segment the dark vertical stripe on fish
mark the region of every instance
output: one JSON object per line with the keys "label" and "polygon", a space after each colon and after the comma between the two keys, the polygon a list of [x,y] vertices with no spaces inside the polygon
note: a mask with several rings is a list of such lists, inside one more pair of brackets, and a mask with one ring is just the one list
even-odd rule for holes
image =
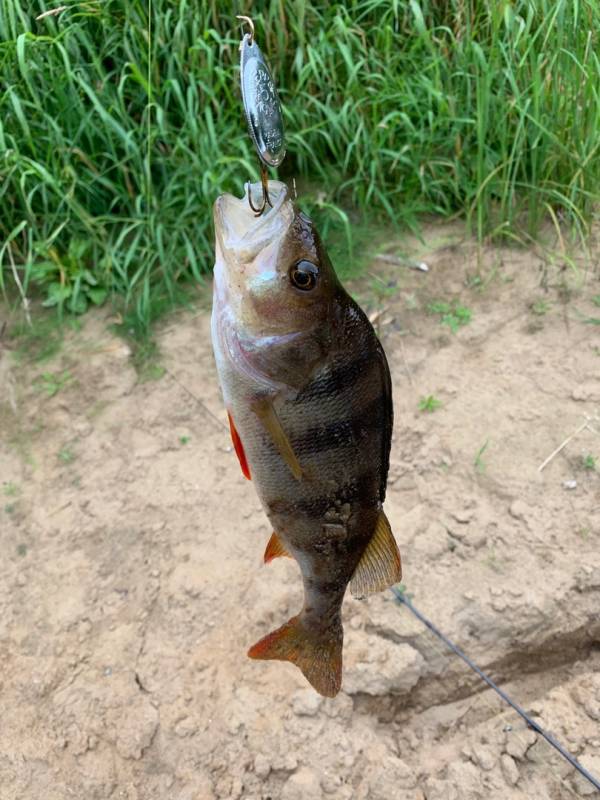
{"label": "dark vertical stripe on fish", "polygon": [[326,494],[294,500],[273,499],[267,503],[271,512],[278,514],[300,514],[315,519],[321,519],[326,522],[325,515],[328,510],[346,504],[352,505],[356,504],[364,508],[372,507],[379,504],[378,489],[378,476],[371,471],[358,476],[337,489]]}
{"label": "dark vertical stripe on fish", "polygon": [[353,387],[372,361],[373,353],[371,349],[365,347],[360,350],[359,356],[353,359],[346,358],[337,360],[318,376],[298,395],[296,402],[300,403],[320,399],[339,396],[348,389]]}
{"label": "dark vertical stripe on fish", "polygon": [[[381,435],[387,412],[388,399],[381,393],[376,398],[368,402],[363,408],[354,406],[349,409],[353,414],[344,419],[319,424],[309,428],[293,437],[292,444],[297,453],[313,454],[355,445],[368,436]],[[356,403],[360,403],[359,395]]]}

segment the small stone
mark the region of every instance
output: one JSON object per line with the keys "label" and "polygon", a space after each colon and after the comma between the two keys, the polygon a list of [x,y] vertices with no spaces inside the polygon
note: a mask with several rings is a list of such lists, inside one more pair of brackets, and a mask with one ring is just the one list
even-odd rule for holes
{"label": "small stone", "polygon": [[[591,783],[578,772],[573,779],[574,786],[579,795],[585,797],[596,795],[597,791]],[[583,767],[594,776],[600,776],[600,755],[590,754],[585,754],[578,759]]]}
{"label": "small stone", "polygon": [[452,517],[460,524],[467,524],[471,522],[475,514],[475,508],[464,508],[466,509],[457,510],[450,512]]}
{"label": "small stone", "polygon": [[508,606],[507,601],[503,598],[494,598],[491,604],[493,610],[498,612],[502,612],[506,610]]}
{"label": "small stone", "polygon": [[476,524],[475,526],[469,526],[465,539],[466,544],[475,548],[475,549],[479,549],[487,544],[489,536],[487,531]]}
{"label": "small stone", "polygon": [[360,630],[362,627],[362,620],[360,615],[356,614],[350,619],[349,623],[349,627],[355,630]]}
{"label": "small stone", "polygon": [[425,783],[424,789],[427,800],[459,800],[459,794],[456,786],[445,780],[433,778],[428,778]]}
{"label": "small stone", "polygon": [[318,776],[315,772],[306,767],[302,767],[289,778],[284,785],[281,794],[281,800],[320,800],[323,796]]}
{"label": "small stone", "polygon": [[509,511],[510,515],[514,518],[521,521],[525,519],[529,512],[527,505],[521,500],[517,499],[510,504]]}
{"label": "small stone", "polygon": [[527,760],[538,765],[545,764],[547,760],[547,754],[546,743],[541,739],[537,741],[527,750],[526,755]]}
{"label": "small stone", "polygon": [[448,531],[440,521],[433,520],[423,532],[416,537],[414,543],[420,554],[432,559],[438,558],[444,555],[448,549]]}
{"label": "small stone", "polygon": [[324,707],[323,710],[330,718],[338,718],[342,720],[350,720],[353,714],[354,707],[351,698],[343,692],[340,692],[336,698],[329,700]]}
{"label": "small stone", "polygon": [[577,482],[575,479],[571,479],[563,482],[562,486],[567,490],[573,490],[577,488]]}
{"label": "small stone", "polygon": [[242,780],[238,777],[233,779],[232,783],[230,796],[230,800],[239,800],[242,794],[243,788],[243,784]]}
{"label": "small stone", "polygon": [[294,693],[292,697],[292,708],[295,714],[299,716],[315,716],[317,713],[322,703],[322,699],[313,689],[301,689]]}
{"label": "small stone", "polygon": [[141,696],[130,703],[123,710],[123,715],[119,720],[117,737],[115,743],[117,751],[122,758],[138,760],[142,757],[144,750],[150,746],[158,728],[159,718],[157,710],[146,698]]}
{"label": "small stone", "polygon": [[583,565],[577,572],[575,576],[575,588],[580,592],[596,591],[600,586],[600,567],[593,567],[589,565]]}
{"label": "small stone", "polygon": [[589,393],[586,387],[579,386],[581,387],[576,387],[572,390],[571,394],[571,398],[576,401],[585,401],[589,398]]}
{"label": "small stone", "polygon": [[178,737],[183,738],[190,736],[196,733],[198,727],[188,716],[177,723],[174,729],[175,733]]}
{"label": "small stone", "polygon": [[370,789],[367,800],[388,800],[393,797],[398,797],[398,789],[414,789],[417,782],[416,774],[403,760],[392,755],[388,755],[379,763],[370,768],[367,777]]}
{"label": "small stone", "polygon": [[408,643],[395,643],[378,636],[370,636],[363,643],[366,647],[365,658],[348,669],[345,678],[345,691],[350,695],[364,693],[374,696],[383,696],[392,693],[407,693],[417,684],[423,672],[425,665],[424,657]]}
{"label": "small stone", "polygon": [[215,788],[217,797],[222,798],[228,798],[231,792],[232,780],[230,776],[224,774],[218,781]]}
{"label": "small stone", "polygon": [[297,768],[298,764],[297,758],[292,754],[288,752],[283,759],[281,768],[285,771],[292,772]]}
{"label": "small stone", "polygon": [[26,576],[22,573],[19,573],[16,578],[16,582],[19,587],[23,587],[27,584],[27,580]]}
{"label": "small stone", "polygon": [[512,731],[507,738],[507,743],[505,749],[506,753],[512,756],[517,760],[523,760],[527,752],[537,740],[536,734],[531,729]]}
{"label": "small stone", "polygon": [[92,424],[87,420],[80,420],[73,423],[73,430],[77,435],[79,437],[87,437],[92,432],[93,428]]}
{"label": "small stone", "polygon": [[268,760],[264,755],[259,753],[254,760],[254,771],[257,777],[264,779],[269,775],[271,768],[270,762]]}
{"label": "small stone", "polygon": [[510,755],[505,754],[501,756],[500,763],[502,774],[509,786],[515,786],[517,783],[520,777],[518,768],[514,760]]}
{"label": "small stone", "polygon": [[475,744],[472,749],[472,760],[485,771],[489,771],[493,769],[497,761],[496,757],[490,748],[480,744]]}
{"label": "small stone", "polygon": [[330,794],[338,795],[340,787],[342,786],[342,780],[340,775],[337,774],[333,775],[325,775],[322,779],[321,784],[322,788],[325,793]]}

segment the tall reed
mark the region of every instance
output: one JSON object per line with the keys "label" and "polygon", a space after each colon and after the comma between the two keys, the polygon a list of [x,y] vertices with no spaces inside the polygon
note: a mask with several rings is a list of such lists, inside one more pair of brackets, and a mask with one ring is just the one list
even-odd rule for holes
{"label": "tall reed", "polygon": [[[268,0],[243,6],[254,17],[258,39],[274,67],[284,105],[289,146],[283,177],[302,176],[324,190],[321,206],[344,221],[339,203],[411,224],[422,214],[464,214],[478,235],[536,237],[549,214],[577,236],[584,237],[600,195],[600,4],[594,0],[352,0],[343,4],[309,0]],[[180,0],[81,0],[58,15],[34,19],[51,5],[0,0],[0,282],[7,287],[18,268],[26,293],[39,286],[47,302],[79,311],[115,291],[144,326],[150,321],[153,297],[174,297],[180,280],[205,276],[212,263],[211,205],[218,192],[241,190],[244,181],[257,175],[256,161],[245,132],[237,87],[239,29],[234,19],[242,4]]]}

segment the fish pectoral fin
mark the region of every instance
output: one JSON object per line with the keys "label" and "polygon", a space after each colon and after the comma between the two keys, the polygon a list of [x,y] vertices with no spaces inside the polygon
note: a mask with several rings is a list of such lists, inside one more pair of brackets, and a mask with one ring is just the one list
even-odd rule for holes
{"label": "fish pectoral fin", "polygon": [[265,550],[264,557],[264,563],[266,564],[278,557],[288,557],[292,558],[292,556],[285,547],[277,533],[273,532]]}
{"label": "fish pectoral fin", "polygon": [[230,412],[228,411],[228,417],[232,442],[235,451],[238,458],[243,475],[249,480],[251,480],[251,475],[247,459],[241,439],[236,428]]}
{"label": "fish pectoral fin", "polygon": [[383,590],[400,581],[402,572],[401,567],[401,557],[388,520],[382,509],[379,514],[374,533],[365,550],[350,582],[350,591],[355,598],[362,599],[369,595]]}
{"label": "fish pectoral fin", "polygon": [[253,402],[251,407],[261,421],[264,427],[270,436],[276,448],[296,479],[301,480],[303,476],[302,469],[286,434],[282,427],[272,403],[270,399],[266,398],[262,398]]}
{"label": "fish pectoral fin", "polygon": [[341,688],[343,631],[339,616],[324,630],[314,631],[304,624],[303,614],[292,618],[284,625],[257,642],[248,652],[249,657],[256,659],[289,661],[298,667],[315,690],[325,697],[335,697]]}

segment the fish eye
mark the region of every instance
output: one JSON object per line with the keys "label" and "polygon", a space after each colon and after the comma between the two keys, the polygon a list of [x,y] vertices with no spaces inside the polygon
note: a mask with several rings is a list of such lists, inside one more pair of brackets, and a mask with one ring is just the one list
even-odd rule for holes
{"label": "fish eye", "polygon": [[305,291],[309,291],[315,288],[319,272],[318,267],[314,264],[306,260],[300,260],[290,268],[289,275],[291,283],[298,289]]}

